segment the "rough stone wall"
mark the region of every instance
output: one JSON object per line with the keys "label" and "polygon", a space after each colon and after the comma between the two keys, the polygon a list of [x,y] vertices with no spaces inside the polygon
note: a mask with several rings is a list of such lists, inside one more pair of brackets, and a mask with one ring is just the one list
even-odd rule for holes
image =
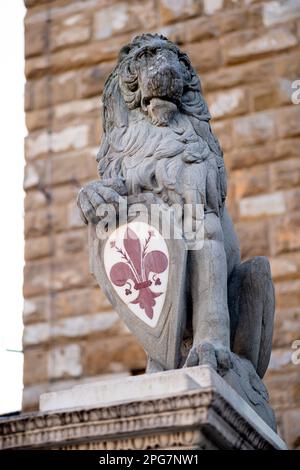
{"label": "rough stone wall", "polygon": [[213,127],[223,146],[229,177],[229,191],[228,204],[239,234],[243,258],[259,255],[270,256],[276,287],[277,307],[273,357],[266,380],[279,421],[280,430],[291,446],[300,446],[300,366],[291,362],[291,343],[300,337],[300,106],[291,103],[292,82],[300,77],[300,0],[269,1],[241,0],[137,0],[129,1],[95,0],[24,0],[28,9],[25,21],[26,86],[25,101],[28,136],[25,143],[26,162],[25,179],[25,230],[26,246],[24,330],[24,410],[36,409],[39,395],[42,391],[68,387],[75,382],[91,380],[103,375],[137,373],[145,367],[145,355],[119,320],[89,274],[86,231],[79,219],[75,203],[77,191],[87,181],[97,178],[95,158],[101,135],[100,97],[105,79],[112,68],[119,48],[137,33],[157,30],[177,42],[190,56],[200,75],[213,118]]}

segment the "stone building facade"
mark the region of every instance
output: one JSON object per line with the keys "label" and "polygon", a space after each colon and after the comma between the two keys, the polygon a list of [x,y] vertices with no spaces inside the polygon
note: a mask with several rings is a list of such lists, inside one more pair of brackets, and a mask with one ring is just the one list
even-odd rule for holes
{"label": "stone building facade", "polygon": [[26,165],[25,174],[25,216],[26,262],[24,276],[24,383],[23,406],[24,411],[37,409],[39,395],[46,391],[67,388],[75,383],[97,380],[119,374],[139,374],[145,367],[145,354],[114,312],[89,273],[86,230],[79,218],[75,202],[78,189],[86,182],[97,178],[95,157],[101,136],[100,97],[105,80],[112,68],[119,49],[136,34],[148,31],[160,32],[179,44],[189,55],[200,76],[213,119],[213,128],[224,150],[229,179],[228,205],[240,238],[243,259],[260,254],[270,257],[276,290],[277,305],[273,355],[266,381],[278,419],[279,430],[291,447],[300,447],[300,365],[292,363],[292,343],[300,337],[300,105],[292,103],[293,82],[300,79],[300,0],[267,1],[249,0],[25,0],[27,11],[25,22],[26,87],[25,92],[26,121],[28,132],[25,144]]}

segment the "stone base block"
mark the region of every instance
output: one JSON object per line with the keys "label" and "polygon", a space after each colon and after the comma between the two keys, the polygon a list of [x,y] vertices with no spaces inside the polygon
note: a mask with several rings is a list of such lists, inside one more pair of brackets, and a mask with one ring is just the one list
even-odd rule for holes
{"label": "stone base block", "polygon": [[206,365],[191,368],[133,377],[77,386],[69,390],[44,394],[40,400],[40,412],[25,414],[18,417],[0,420],[0,449],[14,448],[89,449],[107,450],[115,449],[286,449],[286,445],[280,438],[255,412],[216,372]]}

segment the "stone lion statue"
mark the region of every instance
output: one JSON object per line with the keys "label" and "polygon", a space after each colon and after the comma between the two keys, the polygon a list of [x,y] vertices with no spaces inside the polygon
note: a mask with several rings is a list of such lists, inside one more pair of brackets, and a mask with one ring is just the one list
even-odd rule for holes
{"label": "stone lion statue", "polygon": [[[233,375],[246,377],[247,387],[239,385],[234,388],[243,388],[248,400],[254,404],[258,393],[262,400],[267,400],[267,393],[260,380],[265,374],[270,358],[272,340],[274,309],[274,293],[268,260],[261,256],[241,263],[239,245],[231,220],[225,205],[227,186],[223,155],[219,144],[210,127],[210,114],[202,93],[200,81],[187,56],[173,43],[163,36],[155,34],[143,34],[121,49],[116,67],[106,81],[103,96],[103,138],[97,158],[100,179],[85,186],[79,193],[78,204],[83,220],[87,223],[97,221],[96,209],[103,203],[115,203],[120,196],[152,192],[165,204],[201,203],[204,208],[204,241],[202,249],[188,252],[187,259],[186,300],[189,320],[182,341],[187,337],[192,343],[179,366],[192,366],[208,364],[233,383]],[[149,356],[148,371],[163,370],[163,366]]]}

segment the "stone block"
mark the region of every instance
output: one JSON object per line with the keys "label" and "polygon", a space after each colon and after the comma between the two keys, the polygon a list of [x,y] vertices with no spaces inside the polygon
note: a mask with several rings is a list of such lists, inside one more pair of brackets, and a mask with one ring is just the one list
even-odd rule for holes
{"label": "stone block", "polygon": [[276,294],[277,308],[281,309],[292,308],[294,309],[298,307],[300,303],[300,279],[292,280],[278,282],[275,283],[275,290]]}
{"label": "stone block", "polygon": [[27,239],[25,242],[25,261],[33,260],[50,256],[54,254],[54,249],[53,244],[49,236],[45,235],[45,236],[33,238],[34,239]]}
{"label": "stone block", "polygon": [[283,50],[287,50],[297,45],[298,39],[292,28],[286,27],[279,27],[277,28],[263,32],[261,36],[257,37],[257,31],[251,30],[231,34],[222,39],[223,50],[224,50],[226,63],[230,64],[251,59],[264,54],[275,52]]}
{"label": "stone block", "polygon": [[[70,378],[68,379],[61,379],[53,380],[50,382],[48,381],[25,386],[23,393],[23,398],[22,409],[27,412],[30,411],[38,410],[39,404],[39,398],[42,393],[67,389],[73,386],[78,384],[78,378]],[[104,374],[99,376],[83,377],[80,378],[80,383],[83,384],[87,383],[94,382],[113,380],[119,377],[126,377],[129,373],[124,372],[119,374]]]}
{"label": "stone block", "polygon": [[215,14],[223,8],[224,4],[224,0],[205,0],[203,1],[204,5],[204,13],[207,15],[211,15]]}
{"label": "stone block", "polygon": [[248,110],[248,99],[246,91],[243,89],[237,88],[235,89],[231,89],[224,92],[218,92],[211,94],[207,95],[207,100],[211,114],[213,119],[222,118],[246,113]]}
{"label": "stone block", "polygon": [[65,128],[59,131],[50,133],[45,131],[34,134],[30,134],[26,139],[25,150],[26,148],[26,156],[28,160],[32,160],[39,156],[48,154],[49,153],[55,153],[70,150],[74,150],[87,147],[89,143],[89,126],[86,124],[78,124]]}
{"label": "stone block", "polygon": [[67,344],[67,345],[56,347],[49,351],[48,362],[48,375],[50,379],[58,379],[74,377],[80,377],[82,373],[81,354],[81,349],[79,344]]}
{"label": "stone block", "polygon": [[25,386],[45,381],[49,379],[48,374],[47,367],[48,355],[48,351],[43,348],[34,348],[26,349],[26,361],[24,361],[23,381]]}
{"label": "stone block", "polygon": [[189,56],[194,68],[201,74],[202,72],[206,72],[210,70],[219,68],[222,64],[222,59],[220,46],[219,41],[215,39],[203,41],[199,43],[191,43],[186,45],[183,49]]}
{"label": "stone block", "polygon": [[108,311],[112,309],[111,305],[102,291],[97,288],[83,288],[81,289],[71,290],[54,293],[51,300],[51,303],[53,314],[56,318],[69,317],[84,314],[104,311]]}
{"label": "stone block", "polygon": [[59,231],[63,230],[67,228],[67,211],[66,207],[54,206],[56,207],[47,207],[47,209],[43,208],[36,210],[28,211],[25,215],[25,238],[36,237],[42,236],[47,234],[52,231]]}
{"label": "stone block", "polygon": [[51,99],[52,105],[57,103],[68,102],[75,99],[77,96],[77,87],[78,73],[73,71],[67,71],[67,72],[52,76],[51,81],[49,85],[50,89],[50,94],[49,99]]}
{"label": "stone block", "polygon": [[241,253],[242,259],[247,259],[254,256],[268,256],[270,251],[269,246],[268,225],[266,220],[248,221],[240,222],[236,224],[237,232],[240,242]]}
{"label": "stone block", "polygon": [[[144,371],[146,367],[146,355],[142,348],[131,334],[125,334],[126,328],[123,323],[117,323],[114,336],[112,335],[113,331],[111,329],[111,336],[107,337],[109,332],[105,332],[101,340],[96,337],[87,341],[83,350],[83,366],[84,374],[88,376],[93,375],[107,373],[118,373],[126,371],[128,372],[137,370]],[[121,334],[123,329],[123,334]]]}
{"label": "stone block", "polygon": [[51,23],[50,30],[50,50],[54,51],[63,48],[85,43],[90,39],[91,33],[91,16],[82,13],[78,13],[73,15],[59,19]]}
{"label": "stone block", "polygon": [[265,377],[265,382],[268,388],[271,392],[271,403],[276,404],[276,407],[282,410],[290,408],[292,402],[296,408],[300,403],[300,377],[299,372],[296,368],[300,366],[293,366],[294,370],[293,372],[289,371],[290,372],[272,374],[267,373]]}
{"label": "stone block", "polygon": [[300,448],[300,408],[292,409],[283,413],[283,423],[284,435],[289,448],[291,448],[299,450]]}
{"label": "stone block", "polygon": [[[55,321],[51,326],[47,323],[39,323],[27,325],[24,330],[23,341],[24,347],[34,346],[43,343],[47,343],[51,340],[60,338],[61,339],[84,338],[91,335],[97,336],[97,344],[103,344],[103,340],[110,342],[111,338],[108,340],[104,338],[115,336],[125,330],[123,326],[120,322],[116,313],[110,311],[90,314],[86,314],[61,318]],[[102,336],[102,341],[100,340]],[[104,359],[107,363],[108,361]]]}
{"label": "stone block", "polygon": [[89,42],[87,44],[65,49],[55,52],[47,59],[43,56],[39,57],[33,57],[28,59],[25,64],[25,74],[28,79],[39,78],[46,74],[55,74],[62,73],[80,68],[98,64],[102,62],[106,62],[115,59],[119,51],[121,46],[130,41],[132,34],[127,32],[126,34],[113,38],[109,38],[105,40]]}
{"label": "stone block", "polygon": [[285,252],[289,252],[295,251],[300,248],[300,212],[293,212],[295,213],[285,215],[279,218],[272,224],[271,237],[272,253],[275,255]]}
{"label": "stone block", "polygon": [[221,148],[226,152],[231,149],[233,145],[232,130],[232,123],[229,121],[213,121],[212,124],[212,129],[215,134],[220,142]]}
{"label": "stone block", "polygon": [[250,147],[236,148],[227,153],[227,160],[231,169],[247,168],[257,164],[262,164],[279,160],[289,158],[298,156],[298,147],[300,143],[300,139],[294,138],[296,139],[287,139],[274,142],[269,142],[255,145]]}
{"label": "stone block", "polygon": [[100,101],[98,95],[102,93],[105,81],[111,72],[113,68],[113,63],[108,62],[89,68],[84,69],[78,72],[77,76],[78,84],[78,89],[77,93],[79,98],[84,98],[93,96],[97,96],[97,101],[98,105],[97,109],[99,110]]}
{"label": "stone block", "polygon": [[166,24],[200,14],[202,9],[202,3],[198,0],[179,0],[175,2],[171,0],[159,0],[159,11],[160,17],[162,24]]}
{"label": "stone block", "polygon": [[273,344],[273,348],[282,347],[287,347],[291,348],[292,343],[300,337],[300,309],[298,306],[293,308],[278,308],[276,312],[275,319],[275,326]]}
{"label": "stone block", "polygon": [[300,134],[300,105],[291,105],[291,106],[281,109],[277,116],[277,124],[279,137],[282,138],[297,136]]}
{"label": "stone block", "polygon": [[268,216],[282,214],[286,211],[286,205],[283,193],[281,192],[275,192],[273,193],[267,194],[242,198],[239,203],[240,213],[241,217],[246,217],[244,218],[253,217]]}
{"label": "stone block", "polygon": [[51,300],[50,296],[40,296],[38,297],[33,297],[29,299],[24,299],[23,316],[23,321],[25,325],[32,323],[39,323],[48,321],[50,318],[50,314],[52,310]]}
{"label": "stone block", "polygon": [[272,190],[287,189],[291,187],[300,185],[300,161],[299,156],[298,158],[288,159],[281,161],[275,163],[270,165],[270,186]]}
{"label": "stone block", "polygon": [[269,181],[269,169],[267,165],[261,166],[257,166],[242,170],[237,170],[232,173],[232,178],[235,182],[235,194],[238,199],[259,194],[265,193],[270,186]]}
{"label": "stone block", "polygon": [[[120,450],[129,449],[203,449],[286,449],[286,445],[225,381],[207,366],[202,366],[178,371],[170,371],[148,376],[142,376],[105,382],[92,383],[75,387],[71,390],[52,392],[41,397],[41,407],[44,411],[23,416],[2,419],[0,425],[0,449],[20,449],[28,446],[32,448],[81,449],[116,449]],[[66,419],[69,424],[65,426]]]}
{"label": "stone block", "polygon": [[46,51],[47,31],[47,25],[45,22],[41,22],[33,24],[26,24],[25,20],[25,57],[35,56],[43,53]]}
{"label": "stone block", "polygon": [[260,112],[262,113],[257,113],[247,116],[234,119],[233,124],[233,137],[235,145],[240,146],[244,146],[262,143],[276,138],[276,116],[274,112]]}
{"label": "stone block", "polygon": [[264,25],[268,27],[277,24],[282,23],[286,21],[293,20],[300,16],[300,0],[280,0],[278,1],[265,2],[263,6],[263,19]]}
{"label": "stone block", "polygon": [[77,253],[75,254],[69,254],[53,260],[45,259],[28,262],[25,268],[25,273],[26,281],[24,284],[24,295],[27,297],[48,293],[50,291],[60,291],[66,289],[71,289],[77,287],[82,287],[92,284],[92,278],[89,271],[87,258],[85,253]]}

